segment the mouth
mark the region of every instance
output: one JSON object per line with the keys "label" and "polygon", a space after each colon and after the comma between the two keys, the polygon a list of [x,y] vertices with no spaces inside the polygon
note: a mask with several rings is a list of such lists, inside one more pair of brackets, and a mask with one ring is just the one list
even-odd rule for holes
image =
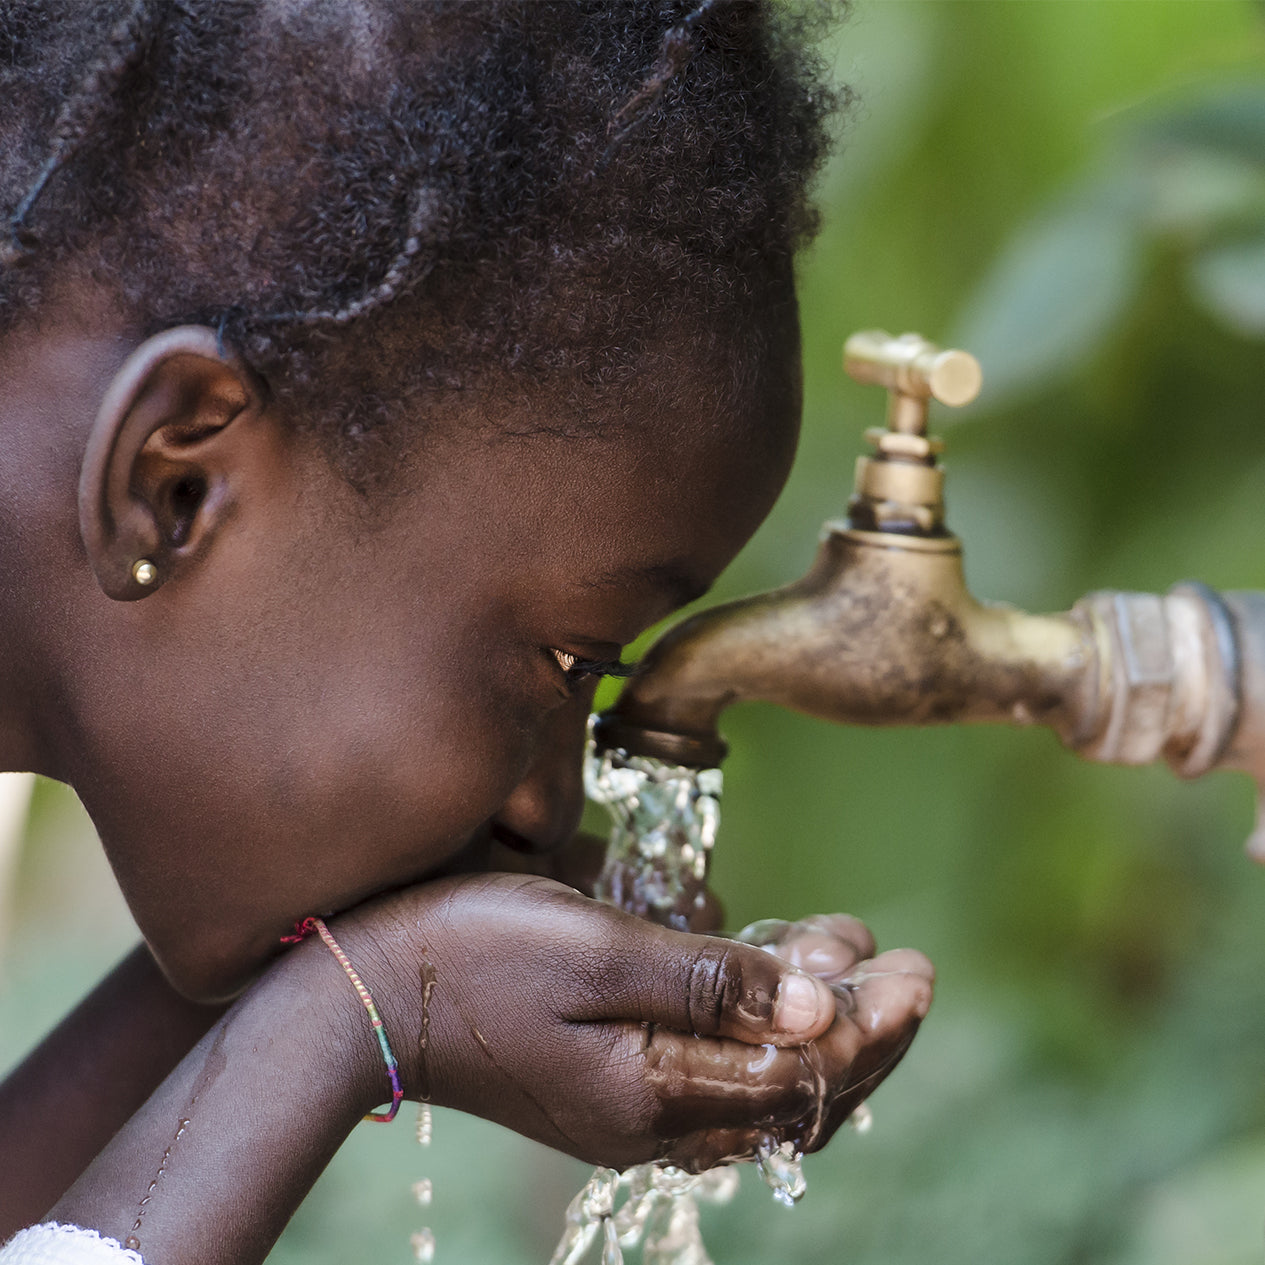
{"label": "mouth", "polygon": [[537,854],[546,850],[524,836],[510,829],[494,819],[488,823],[487,831],[491,839],[517,852],[528,854]]}

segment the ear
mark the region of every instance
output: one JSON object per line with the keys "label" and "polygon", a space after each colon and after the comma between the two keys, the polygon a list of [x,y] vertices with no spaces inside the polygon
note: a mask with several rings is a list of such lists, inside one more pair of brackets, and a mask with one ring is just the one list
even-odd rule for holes
{"label": "ear", "polygon": [[138,346],[113,378],[105,394],[87,442],[79,485],[80,530],[90,563],[103,592],[117,601],[143,598],[182,572],[207,546],[234,506],[234,438],[260,416],[266,405],[266,387],[240,359],[225,352],[213,330],[197,325],[167,329]]}

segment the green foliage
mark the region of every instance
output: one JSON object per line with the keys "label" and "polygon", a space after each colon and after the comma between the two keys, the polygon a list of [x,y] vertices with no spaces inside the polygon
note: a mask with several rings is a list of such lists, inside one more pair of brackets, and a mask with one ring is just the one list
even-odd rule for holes
{"label": "green foliage", "polygon": [[[913,328],[981,355],[986,391],[973,409],[934,420],[947,441],[949,522],[963,539],[973,591],[1036,609],[1061,609],[1095,586],[1160,590],[1189,575],[1229,589],[1265,586],[1265,346],[1265,57],[1259,11],[1245,4],[876,4],[842,36],[841,73],[859,67],[865,102],[838,173],[830,177],[828,232],[803,274],[808,415],[803,451],[788,494],[725,586],[728,592],[780,582],[804,569],[816,522],[842,510],[861,429],[881,419],[882,397],[840,379],[838,344],[855,327]],[[1077,763],[1048,734],[997,730],[843,731],[756,707],[726,719],[733,748],[717,871],[734,919],[842,906],[870,919],[882,942],[924,946],[941,968],[937,1002],[904,1068],[876,1097],[873,1135],[841,1139],[817,1163],[793,1234],[757,1202],[721,1260],[765,1260],[760,1225],[795,1259],[1139,1265],[1143,1262],[1259,1260],[1259,1181],[1265,1174],[1262,952],[1255,933],[1265,909],[1265,879],[1239,852],[1252,820],[1252,789],[1230,774],[1183,786],[1163,769],[1120,770]]]}
{"label": "green foliage", "polygon": [[1067,378],[1106,350],[1121,331],[1123,314],[1137,303],[1147,275],[1140,263],[1145,256],[1175,256],[1196,301],[1231,332],[1247,337],[1265,337],[1265,77],[1228,86],[1212,85],[1156,107],[1132,110],[1108,154],[1075,188],[1019,231],[970,300],[955,341],[974,349],[989,376],[988,409]]}

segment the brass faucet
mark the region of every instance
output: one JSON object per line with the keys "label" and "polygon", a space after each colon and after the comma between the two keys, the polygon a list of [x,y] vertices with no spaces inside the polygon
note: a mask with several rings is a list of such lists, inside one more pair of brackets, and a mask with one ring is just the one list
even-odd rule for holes
{"label": "brass faucet", "polygon": [[[1108,591],[1089,594],[1065,614],[1035,615],[972,597],[964,582],[961,543],[944,525],[942,441],[926,433],[929,402],[961,407],[976,397],[983,379],[977,361],[965,351],[941,350],[918,335],[868,331],[851,336],[844,348],[844,368],[854,379],[889,389],[887,426],[865,432],[874,454],[859,458],[846,520],[825,523],[817,556],[804,578],[777,590],[706,610],[670,629],[650,650],[641,669],[595,726],[597,744],[696,768],[719,766],[728,750],[717,728],[722,711],[737,702],[759,699],[837,723],[884,725],[990,722],[1048,725],[1070,749],[1094,761],[1137,765],[1163,758],[1184,778],[1220,767],[1244,769],[1265,789],[1265,593],[1217,593],[1198,583],[1179,584],[1164,595]],[[1247,848],[1265,862],[1265,819],[1259,818]]]}

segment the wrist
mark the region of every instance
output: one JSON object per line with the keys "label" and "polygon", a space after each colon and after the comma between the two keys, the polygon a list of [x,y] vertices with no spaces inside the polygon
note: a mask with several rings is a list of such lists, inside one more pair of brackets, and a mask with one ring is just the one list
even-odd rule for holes
{"label": "wrist", "polygon": [[357,912],[341,915],[326,926],[329,943],[316,931],[302,945],[321,960],[326,980],[323,990],[337,1013],[337,1024],[355,1068],[354,1084],[362,1116],[390,1112],[397,1087],[407,1096],[417,1098],[424,1092],[416,1056],[421,1020],[421,991],[416,973],[402,968],[405,962],[413,965],[416,955],[407,941],[406,928],[382,917],[380,907],[370,919]]}
{"label": "wrist", "polygon": [[[302,995],[312,1015],[311,1034],[318,1051],[324,1048],[342,1083],[339,1105],[353,1123],[392,1099],[385,1064],[368,1014],[354,986],[334,954],[315,933],[288,953],[278,967],[287,976],[286,989]],[[385,991],[382,975],[367,937],[339,921],[330,929],[375,1000]],[[392,1050],[396,1043],[393,1031],[388,1033]]]}

